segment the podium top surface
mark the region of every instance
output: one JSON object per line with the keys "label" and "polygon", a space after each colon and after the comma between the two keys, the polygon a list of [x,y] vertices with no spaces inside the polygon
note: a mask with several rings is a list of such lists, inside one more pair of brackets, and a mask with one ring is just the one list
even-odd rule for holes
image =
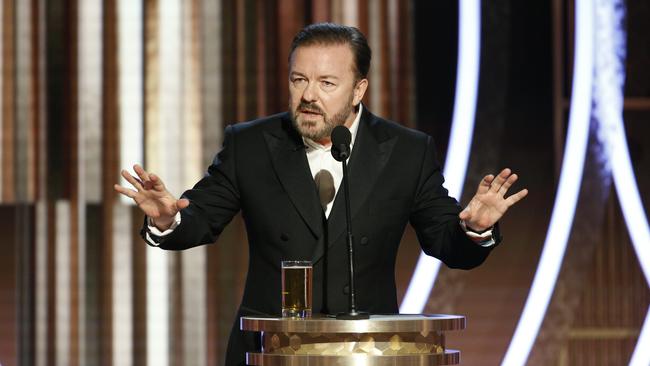
{"label": "podium top surface", "polygon": [[247,316],[240,318],[240,329],[246,331],[284,332],[303,333],[312,333],[316,332],[327,333],[376,333],[399,332],[420,332],[461,330],[465,328],[465,317],[457,315],[431,314],[404,314],[382,315],[370,315],[370,319],[364,320],[341,320],[331,316],[317,314],[312,317],[303,319],[274,317]]}

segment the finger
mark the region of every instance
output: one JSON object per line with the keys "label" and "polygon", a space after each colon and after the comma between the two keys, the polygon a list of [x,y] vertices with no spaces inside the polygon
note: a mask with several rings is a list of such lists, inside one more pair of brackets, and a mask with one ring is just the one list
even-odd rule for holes
{"label": "finger", "polygon": [[114,190],[123,195],[132,199],[135,199],[137,192],[133,190],[123,187],[117,184],[114,185]]}
{"label": "finger", "polygon": [[527,196],[528,192],[527,188],[522,190],[512,195],[505,200],[508,206],[509,207],[513,205],[522,199]]}
{"label": "finger", "polygon": [[505,168],[498,174],[494,180],[491,185],[490,190],[494,192],[498,192],[503,184],[506,182],[511,173],[511,171],[509,168]]}
{"label": "finger", "polygon": [[149,180],[151,183],[151,188],[152,188],[158,191],[163,191],[165,190],[165,186],[161,179],[156,175],[152,173],[150,174],[149,175]]}
{"label": "finger", "polygon": [[189,206],[190,203],[188,199],[179,199],[177,202],[177,206],[178,210],[181,210]]}
{"label": "finger", "polygon": [[141,181],[145,182],[149,180],[150,179],[149,174],[148,172],[143,169],[143,167],[138,164],[136,164],[132,167],[135,172],[139,177]]}
{"label": "finger", "polygon": [[459,215],[459,218],[462,220],[469,220],[471,216],[469,212],[470,211],[466,209],[462,211],[461,211]]}
{"label": "finger", "polygon": [[490,174],[484,177],[479,184],[478,191],[478,193],[485,193],[489,190],[494,179],[494,175]]}
{"label": "finger", "polygon": [[132,185],[139,191],[143,189],[143,186],[141,181],[132,176],[129,172],[125,170],[121,170],[121,174],[125,179],[128,182]]}
{"label": "finger", "polygon": [[516,174],[512,174],[504,183],[499,190],[498,193],[500,196],[504,196],[510,187],[517,181],[518,177]]}

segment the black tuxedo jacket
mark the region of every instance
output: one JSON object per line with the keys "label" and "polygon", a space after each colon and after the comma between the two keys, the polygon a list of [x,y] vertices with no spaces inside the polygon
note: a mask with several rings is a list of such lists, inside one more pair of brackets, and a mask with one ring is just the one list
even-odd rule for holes
{"label": "black tuxedo jacket", "polygon": [[[348,283],[345,206],[342,189],[338,190],[329,218],[325,219],[308,163],[302,139],[293,127],[288,114],[284,113],[249,122],[226,127],[223,149],[215,158],[205,177],[182,196],[190,200],[189,207],[181,211],[181,224],[170,234],[160,240],[160,248],[178,250],[214,242],[233,216],[241,210],[247,231],[250,257],[245,289],[238,316],[256,314],[281,314],[281,287],[280,264],[282,260],[311,260],[313,264],[313,312],[333,313],[346,311],[348,306]],[[472,268],[482,263],[493,247],[484,248],[469,240],[458,224],[459,205],[442,186],[443,178],[435,156],[432,138],[422,133],[379,118],[364,109],[349,164],[349,178],[353,235],[355,239],[357,308],[372,313],[398,313],[394,273],[397,250],[407,222],[413,226],[424,252],[439,259],[452,268]],[[257,346],[254,335],[239,332],[237,319],[230,340],[226,365],[243,364],[244,352]]]}

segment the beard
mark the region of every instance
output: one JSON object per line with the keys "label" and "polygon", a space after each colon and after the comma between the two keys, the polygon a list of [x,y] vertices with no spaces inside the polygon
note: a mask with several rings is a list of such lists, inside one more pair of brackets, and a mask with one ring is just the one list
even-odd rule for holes
{"label": "beard", "polygon": [[[352,95],[346,106],[333,115],[330,116],[314,103],[301,102],[294,111],[289,107],[292,123],[301,136],[308,138],[314,141],[321,141],[326,138],[329,138],[333,129],[339,125],[343,125],[354,110],[352,103]],[[300,109],[319,114],[322,116],[322,121],[309,121],[300,119]]]}

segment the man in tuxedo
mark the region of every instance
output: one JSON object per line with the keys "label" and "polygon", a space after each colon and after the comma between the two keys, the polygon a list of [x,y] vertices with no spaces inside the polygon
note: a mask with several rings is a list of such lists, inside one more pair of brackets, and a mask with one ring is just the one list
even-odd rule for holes
{"label": "man in tuxedo", "polygon": [[[528,191],[523,190],[506,198],[505,193],[518,178],[506,168],[496,176],[486,175],[467,207],[461,210],[457,202],[447,194],[431,137],[372,115],[361,102],[368,85],[367,76],[371,55],[366,39],[356,28],[326,23],[310,25],[299,32],[294,39],[289,56],[289,111],[284,113],[226,127],[223,150],[218,153],[204,178],[178,199],[170,194],[159,177],[135,165],[136,177],[123,170],[122,174],[136,189],[114,186],[118,192],[134,199],[147,216],[142,235],[149,244],[164,249],[179,250],[214,242],[233,216],[241,210],[248,235],[250,259],[245,289],[238,315],[281,314],[280,265],[281,260],[310,260],[313,264],[313,312],[329,313],[346,312],[348,304],[348,285],[345,208],[344,195],[339,193],[342,176],[341,164],[332,158],[330,135],[334,126],[343,125],[349,128],[352,136],[349,178],[353,235],[355,239],[357,308],[372,313],[398,313],[394,271],[397,250],[407,222],[413,226],[424,252],[441,260],[449,267],[468,269],[481,264],[500,239],[497,222],[509,207],[524,197]],[[226,365],[245,365],[244,353],[259,347],[256,335],[239,331],[237,319],[230,337]]]}

